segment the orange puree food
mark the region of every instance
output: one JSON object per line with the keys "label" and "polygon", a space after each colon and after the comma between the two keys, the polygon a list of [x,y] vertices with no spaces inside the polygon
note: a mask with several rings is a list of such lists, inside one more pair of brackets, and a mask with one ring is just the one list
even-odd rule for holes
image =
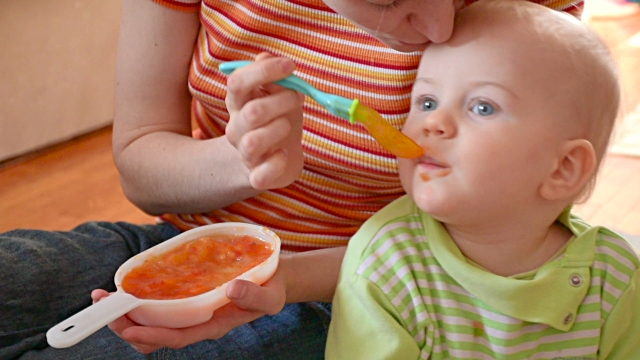
{"label": "orange puree food", "polygon": [[145,299],[178,299],[194,296],[210,291],[263,262],[274,252],[272,245],[255,237],[246,235],[223,235],[202,237],[186,243],[166,253],[151,257],[142,264],[131,271],[123,278],[122,285],[126,292],[138,298]]}

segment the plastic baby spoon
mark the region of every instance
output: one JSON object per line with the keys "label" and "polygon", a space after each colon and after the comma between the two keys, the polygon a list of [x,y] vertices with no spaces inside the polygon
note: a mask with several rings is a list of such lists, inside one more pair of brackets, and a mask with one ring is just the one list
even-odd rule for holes
{"label": "plastic baby spoon", "polygon": [[[423,149],[411,139],[391,125],[376,111],[360,103],[357,99],[353,100],[336,95],[325,93],[317,89],[302,79],[295,75],[290,76],[274,83],[302,93],[309,96],[336,116],[349,120],[352,124],[356,122],[361,123],[380,144],[395,156],[405,158],[416,158],[423,155]],[[235,70],[251,63],[251,61],[232,61],[220,64],[219,69],[226,74],[230,74]]]}

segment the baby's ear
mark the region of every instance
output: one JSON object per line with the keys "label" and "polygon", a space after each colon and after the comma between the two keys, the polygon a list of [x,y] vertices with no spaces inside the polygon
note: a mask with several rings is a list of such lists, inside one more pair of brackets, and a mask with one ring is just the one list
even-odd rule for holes
{"label": "baby's ear", "polygon": [[557,162],[554,169],[541,185],[540,190],[540,194],[544,199],[551,200],[572,199],[579,195],[587,183],[593,175],[596,168],[596,155],[592,144],[588,141],[584,139],[579,139],[575,140],[569,140],[565,142],[558,155]]}

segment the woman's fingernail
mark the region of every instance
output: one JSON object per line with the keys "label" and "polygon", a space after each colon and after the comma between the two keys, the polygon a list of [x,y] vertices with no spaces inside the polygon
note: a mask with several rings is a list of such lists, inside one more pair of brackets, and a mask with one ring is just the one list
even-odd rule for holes
{"label": "woman's fingernail", "polygon": [[280,65],[283,72],[288,73],[292,72],[295,68],[295,63],[291,60],[287,59],[283,59],[282,61],[281,59]]}
{"label": "woman's fingernail", "polygon": [[236,281],[228,287],[226,296],[231,299],[239,299],[243,297],[246,291],[245,285],[241,282],[240,281]]}

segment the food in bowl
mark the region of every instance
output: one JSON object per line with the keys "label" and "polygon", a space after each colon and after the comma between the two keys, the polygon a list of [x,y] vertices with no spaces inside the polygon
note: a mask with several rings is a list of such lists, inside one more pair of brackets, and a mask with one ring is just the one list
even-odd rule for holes
{"label": "food in bowl", "polygon": [[212,290],[236,277],[266,260],[274,253],[273,245],[253,236],[228,234],[219,234],[214,236],[206,236],[195,239],[165,253],[149,257],[143,264],[133,269],[125,275],[122,281],[122,287],[128,293],[140,299],[149,299],[164,300],[185,298],[198,295]]}

